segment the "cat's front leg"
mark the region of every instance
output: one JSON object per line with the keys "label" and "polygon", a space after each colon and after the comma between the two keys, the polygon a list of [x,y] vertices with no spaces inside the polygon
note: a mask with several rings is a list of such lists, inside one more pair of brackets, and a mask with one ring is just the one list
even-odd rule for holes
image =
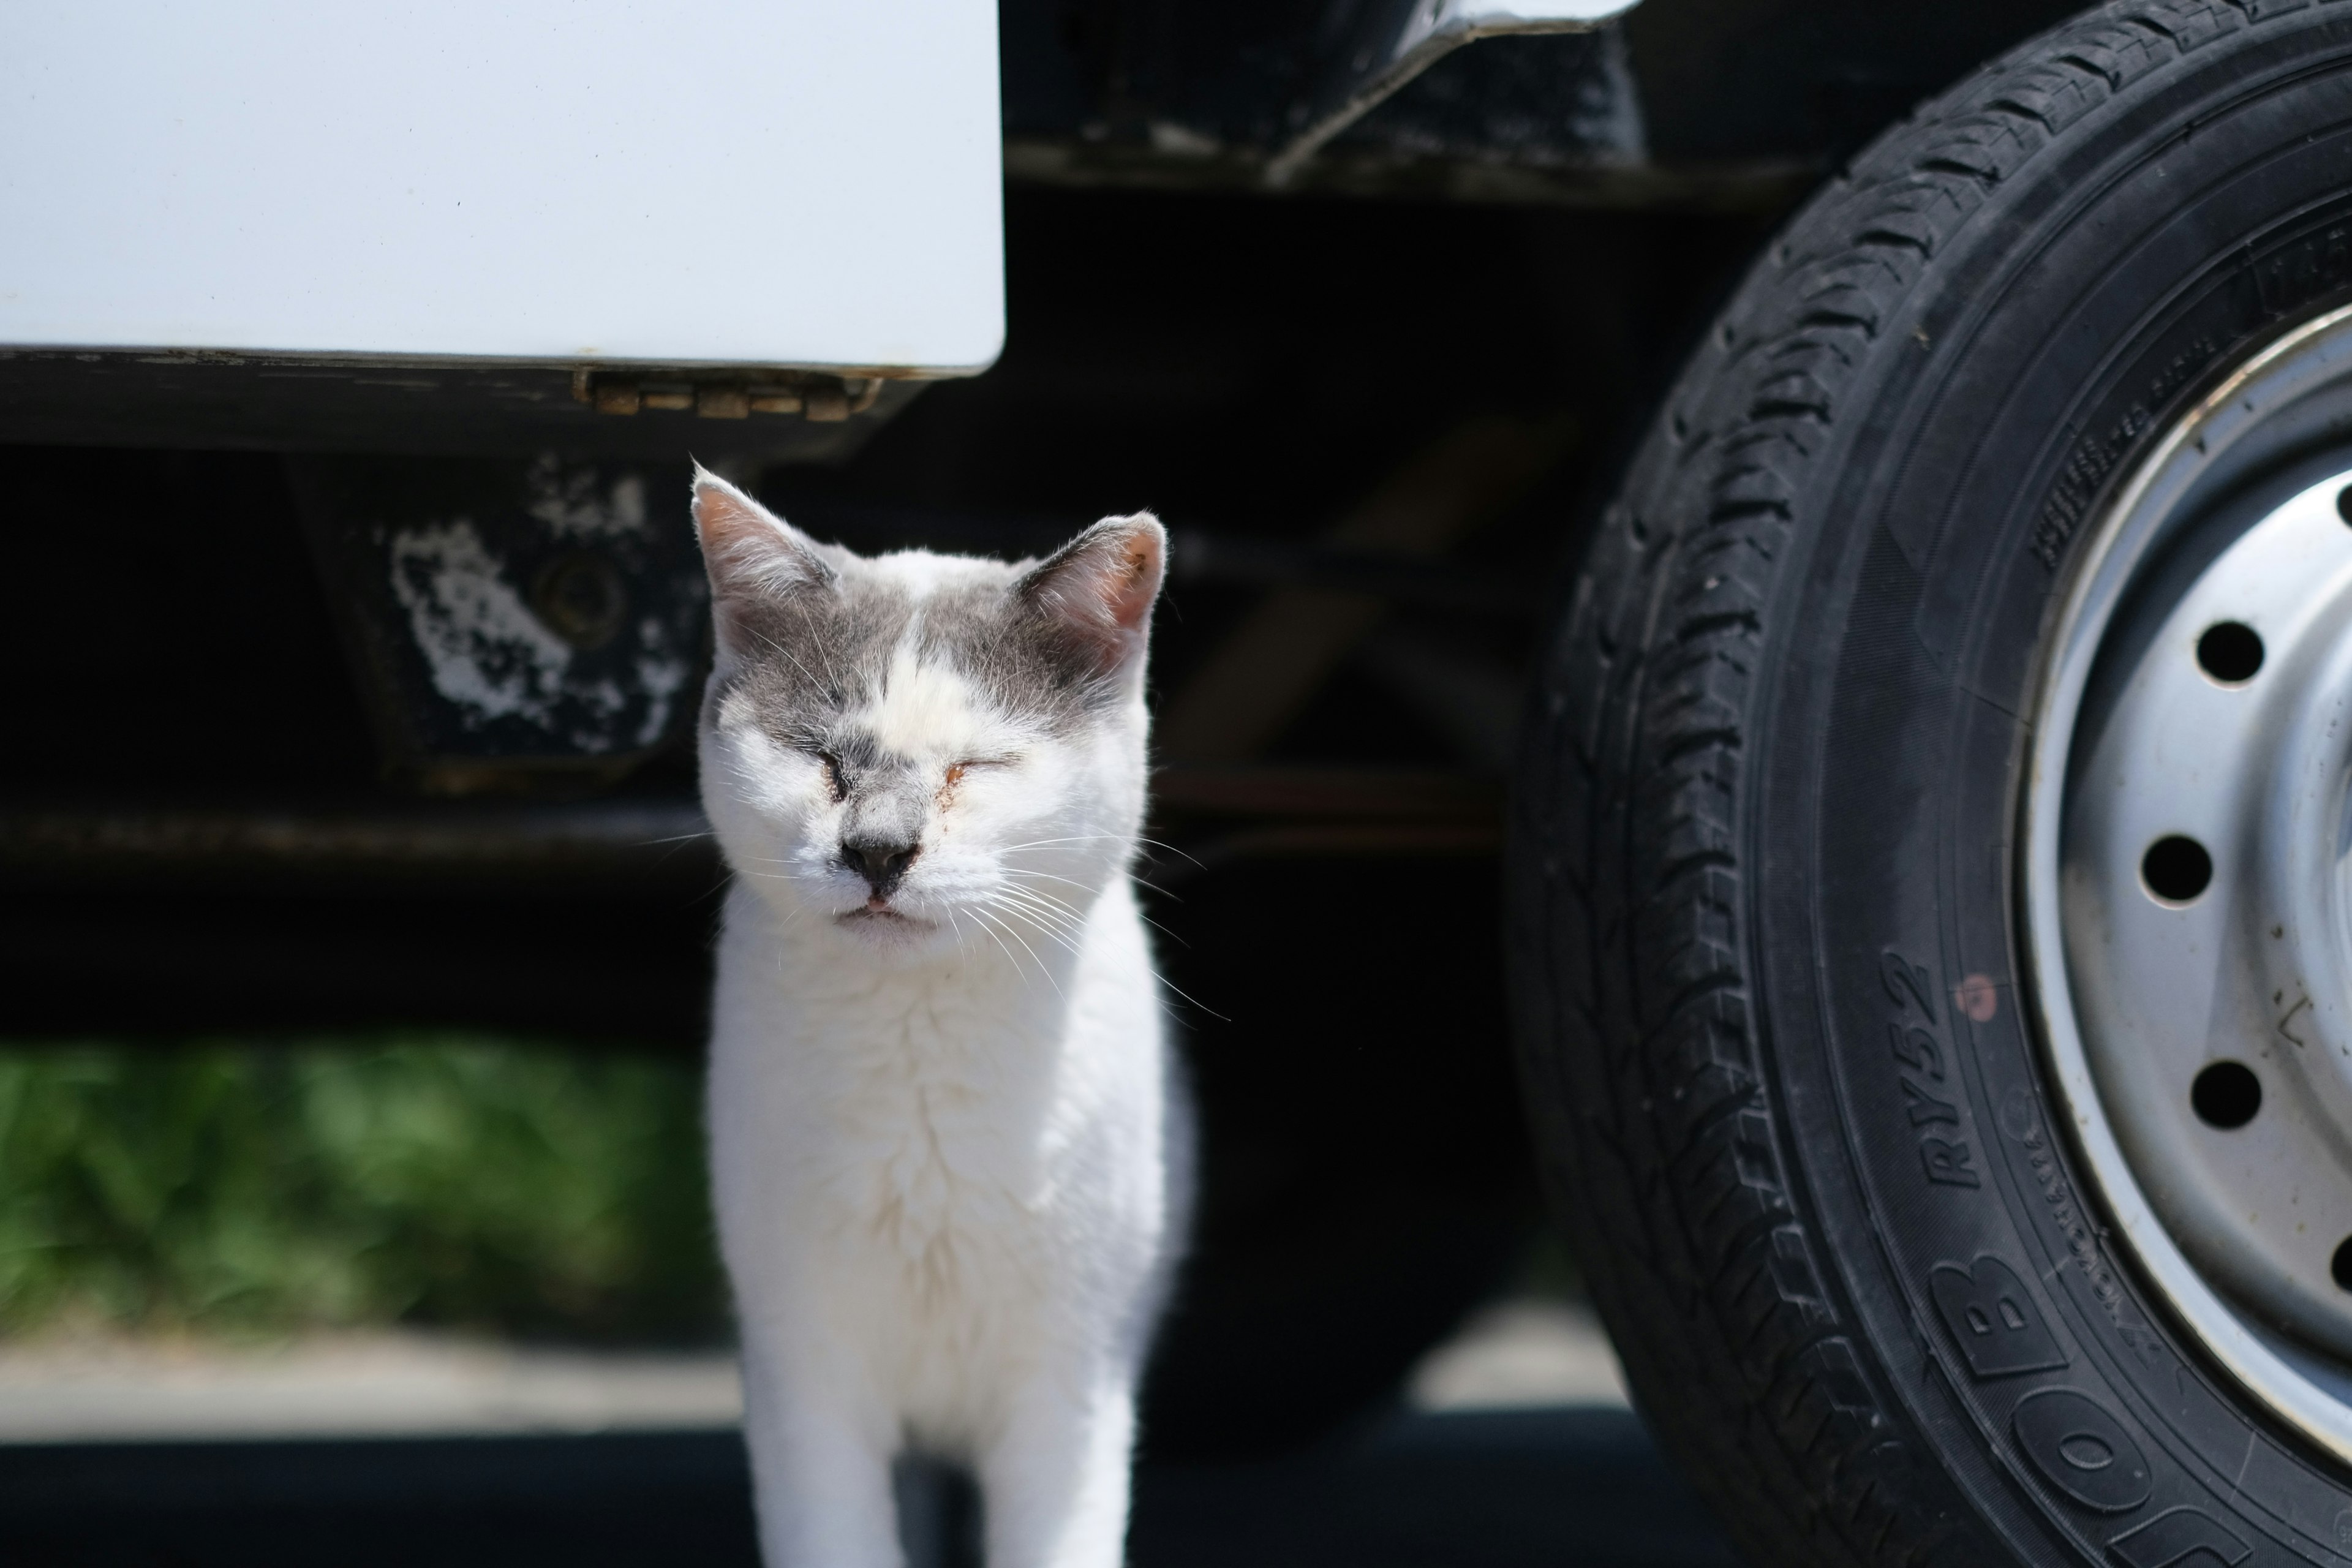
{"label": "cat's front leg", "polygon": [[895,1433],[878,1413],[826,1376],[790,1366],[791,1358],[746,1344],[744,1361],[746,1424],[763,1568],[904,1568],[889,1472]]}
{"label": "cat's front leg", "polygon": [[1133,1376],[1108,1368],[1075,1383],[1044,1378],[1020,1393],[1002,1430],[979,1457],[979,1477],[983,1492],[988,1568],[1117,1568],[1123,1560],[1129,1500],[1131,1453],[1135,1431]]}

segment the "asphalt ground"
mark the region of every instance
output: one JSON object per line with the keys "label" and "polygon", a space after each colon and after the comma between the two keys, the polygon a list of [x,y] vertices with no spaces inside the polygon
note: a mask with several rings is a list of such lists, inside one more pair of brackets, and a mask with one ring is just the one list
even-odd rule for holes
{"label": "asphalt ground", "polygon": [[[370,1563],[587,1567],[756,1563],[735,1363],[726,1352],[593,1352],[397,1332],[304,1336],[273,1345],[139,1338],[0,1344],[0,1563],[366,1568]],[[1630,1411],[1613,1355],[1588,1309],[1573,1301],[1528,1298],[1493,1302],[1422,1361],[1392,1408],[1307,1450],[1241,1463],[1140,1468],[1129,1554],[1135,1568],[1715,1568],[1733,1559]],[[909,1568],[979,1568],[977,1500],[969,1484],[938,1466],[905,1465],[898,1479]]]}
{"label": "asphalt ground", "polygon": [[[603,1568],[641,1564],[755,1565],[746,1462],[739,1436],[727,1431],[586,1436],[16,1446],[0,1451],[0,1552],[10,1562],[59,1568],[184,1565],[188,1568],[366,1568],[431,1563],[436,1568]],[[1736,1559],[1630,1412],[1603,1406],[1394,1414],[1308,1452],[1235,1465],[1143,1468],[1139,1473],[1129,1562],[1137,1568],[1730,1568]],[[934,1475],[909,1473],[900,1493],[911,1568],[969,1568],[970,1495]]]}

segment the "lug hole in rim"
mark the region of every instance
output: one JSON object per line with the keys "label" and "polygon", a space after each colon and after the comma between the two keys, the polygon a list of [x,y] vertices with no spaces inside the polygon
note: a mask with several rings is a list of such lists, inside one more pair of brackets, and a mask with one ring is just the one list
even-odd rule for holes
{"label": "lug hole in rim", "polygon": [[2336,1250],[2331,1260],[2331,1275],[2338,1287],[2352,1292],[2352,1237],[2347,1237]]}
{"label": "lug hole in rim", "polygon": [[2197,661],[2204,673],[2217,683],[2234,686],[2249,681],[2261,668],[2265,652],[2262,637],[2252,628],[2237,621],[2223,621],[2206,628],[2196,644]]}
{"label": "lug hole in rim", "polygon": [[2210,856],[2198,840],[2174,834],[2158,839],[2146,851],[2140,867],[2146,889],[2159,901],[2182,906],[2195,900],[2210,883],[2213,868]]}
{"label": "lug hole in rim", "polygon": [[2352,523],[2352,487],[2347,487],[2337,492],[2336,506],[2340,517],[2348,523]]}
{"label": "lug hole in rim", "polygon": [[2225,1131],[2242,1128],[2252,1120],[2260,1108],[2263,1093],[2260,1079],[2247,1067],[2236,1061],[2225,1060],[2210,1063],[2199,1072],[2192,1083],[2191,1104],[2199,1119],[2210,1126]]}

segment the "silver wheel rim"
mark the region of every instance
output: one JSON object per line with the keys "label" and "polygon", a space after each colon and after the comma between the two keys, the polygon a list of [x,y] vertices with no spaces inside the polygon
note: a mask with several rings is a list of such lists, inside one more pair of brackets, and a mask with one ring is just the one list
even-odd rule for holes
{"label": "silver wheel rim", "polygon": [[2099,515],[2061,610],[2035,710],[2025,805],[2023,886],[2029,975],[2054,1079],[2082,1154],[2127,1247],[2188,1331],[2264,1405],[2347,1462],[2352,1462],[2352,1289],[2338,1281],[2336,1248],[2352,1264],[2352,525],[2337,503],[2352,475],[2352,307],[2288,331],[2173,423]]}

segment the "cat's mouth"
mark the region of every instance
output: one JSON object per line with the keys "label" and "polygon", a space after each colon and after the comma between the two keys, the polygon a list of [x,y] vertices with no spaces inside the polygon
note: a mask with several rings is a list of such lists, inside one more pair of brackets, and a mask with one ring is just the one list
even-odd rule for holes
{"label": "cat's mouth", "polygon": [[933,923],[906,914],[891,907],[878,898],[870,898],[866,904],[835,916],[837,923],[847,925],[868,925],[879,928],[926,928]]}

